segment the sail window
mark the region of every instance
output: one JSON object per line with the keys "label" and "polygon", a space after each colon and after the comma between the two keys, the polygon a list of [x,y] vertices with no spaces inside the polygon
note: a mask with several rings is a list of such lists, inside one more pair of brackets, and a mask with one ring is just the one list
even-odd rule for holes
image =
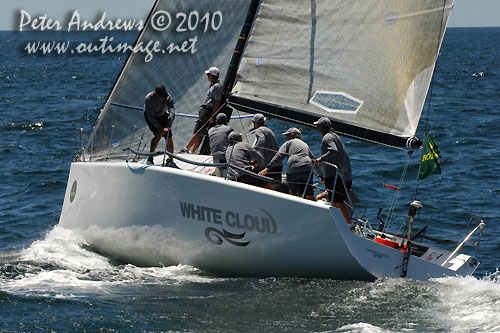
{"label": "sail window", "polygon": [[356,113],[359,109],[363,103],[362,101],[342,92],[316,91],[310,101],[310,103],[325,110],[329,112],[340,113]]}

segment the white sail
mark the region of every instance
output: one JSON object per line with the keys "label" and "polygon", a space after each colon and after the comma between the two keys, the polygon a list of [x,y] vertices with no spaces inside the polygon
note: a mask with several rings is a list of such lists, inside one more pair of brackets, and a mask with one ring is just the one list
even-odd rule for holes
{"label": "white sail", "polygon": [[[267,105],[297,112],[300,116],[290,115],[290,121],[307,122],[320,116],[327,116],[340,123],[352,125],[362,130],[349,134],[363,138],[365,129],[400,137],[412,137],[416,131],[439,50],[454,0],[414,0],[410,1],[392,0],[353,0],[349,1],[331,0],[292,1],[284,0],[263,0],[238,72],[238,82],[234,89],[233,106],[244,105],[255,111],[266,111]],[[288,114],[284,111],[279,117],[286,119]]]}
{"label": "white sail", "polygon": [[[245,21],[249,6],[249,0],[233,0],[229,1],[217,0],[204,1],[196,0],[158,0],[150,14],[148,21],[135,45],[145,46],[151,42],[158,42],[162,51],[153,53],[151,58],[146,51],[131,54],[122,71],[100,114],[90,141],[87,145],[85,159],[95,161],[113,159],[123,159],[128,153],[122,149],[131,146],[136,149],[148,146],[152,136],[146,125],[142,111],[145,95],[154,89],[157,84],[164,84],[174,99],[176,110],[182,116],[177,116],[173,126],[175,148],[184,146],[191,135],[198,112],[198,107],[203,103],[209,84],[204,70],[214,65],[221,70],[220,80],[223,81],[241,29]],[[248,128],[249,124],[238,120],[232,123],[233,128]],[[170,22],[169,28],[163,28]]]}

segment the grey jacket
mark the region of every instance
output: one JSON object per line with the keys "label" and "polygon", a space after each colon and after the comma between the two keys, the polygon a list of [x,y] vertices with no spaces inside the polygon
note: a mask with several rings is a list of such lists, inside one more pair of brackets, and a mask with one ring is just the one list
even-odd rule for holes
{"label": "grey jacket", "polygon": [[[252,160],[256,160],[258,166],[263,166],[263,155],[254,148],[249,144],[245,142],[236,142],[238,143],[228,145],[226,152],[226,159],[230,164],[244,169],[251,170],[253,167]],[[242,175],[242,173],[230,168],[228,172],[228,179],[234,180],[235,179]]]}
{"label": "grey jacket", "polygon": [[283,158],[288,157],[286,174],[291,174],[304,172],[308,172],[312,169],[313,165],[312,160],[314,157],[308,146],[305,142],[298,138],[294,138],[285,142],[279,149],[267,166],[269,168],[277,165],[282,163]]}
{"label": "grey jacket", "polygon": [[203,105],[211,111],[213,110],[214,105],[216,101],[221,101],[223,89],[221,83],[217,80],[211,84],[207,92],[205,100],[203,104]]}
{"label": "grey jacket", "polygon": [[216,125],[208,131],[210,146],[211,155],[217,159],[224,159],[227,147],[229,143],[228,136],[233,130],[233,129],[226,125]]}
{"label": "grey jacket", "polygon": [[162,103],[159,98],[154,95],[154,90],[146,95],[145,99],[144,112],[150,122],[158,129],[162,129],[163,125],[157,120],[166,117],[168,117],[167,127],[171,127],[175,118],[175,109],[173,99],[170,94]]}
{"label": "grey jacket", "polygon": [[[322,156],[321,154],[322,161],[330,163],[336,165],[339,169],[339,173],[343,178],[345,182],[352,181],[352,177],[351,170],[350,160],[347,154],[345,147],[340,138],[336,133],[331,131],[325,134],[322,139],[321,150]],[[322,163],[321,166],[323,177],[335,177],[335,168],[324,163]]]}
{"label": "grey jacket", "polygon": [[268,164],[279,149],[274,132],[266,126],[261,126],[254,131],[255,137],[256,135],[255,148],[264,156],[264,164]]}

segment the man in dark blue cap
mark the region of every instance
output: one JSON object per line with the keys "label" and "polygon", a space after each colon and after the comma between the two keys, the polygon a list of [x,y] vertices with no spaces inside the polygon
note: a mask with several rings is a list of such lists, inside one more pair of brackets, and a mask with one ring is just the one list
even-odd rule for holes
{"label": "man in dark blue cap", "polygon": [[[167,146],[167,151],[173,153],[174,151],[174,146],[172,136],[173,136],[171,128],[175,117],[175,109],[173,99],[171,95],[169,95],[164,85],[160,85],[156,86],[155,90],[147,94],[145,98],[144,115],[145,120],[149,128],[153,133],[154,137],[151,141],[150,152],[155,152],[157,148],[162,136],[165,138]],[[153,157],[149,156],[147,160],[148,164],[153,164]]]}
{"label": "man in dark blue cap", "polygon": [[[227,125],[228,121],[226,114],[220,112],[216,117],[216,125],[210,129],[208,132],[210,144],[210,151],[213,158],[214,163],[226,163],[225,155],[227,147],[229,143],[229,134],[234,130]],[[217,168],[217,176],[222,177],[224,169]]]}
{"label": "man in dark blue cap", "polygon": [[[257,151],[261,153],[264,158],[264,165],[268,165],[271,160],[278,150],[279,148],[274,132],[265,125],[265,118],[263,114],[258,113],[253,116],[252,121],[253,122],[255,139],[254,147]],[[276,182],[272,187],[276,189],[281,185],[282,173],[282,164],[277,164],[272,166],[268,173],[269,177],[274,179]]]}

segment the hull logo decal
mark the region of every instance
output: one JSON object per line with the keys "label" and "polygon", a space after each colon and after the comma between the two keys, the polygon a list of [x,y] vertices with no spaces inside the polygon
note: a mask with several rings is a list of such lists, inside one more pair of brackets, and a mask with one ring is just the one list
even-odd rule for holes
{"label": "hull logo decal", "polygon": [[261,213],[253,214],[246,214],[242,212],[228,210],[227,212],[220,209],[183,202],[180,203],[181,216],[186,219],[203,222],[212,223],[215,225],[219,225],[221,229],[225,227],[239,229],[246,232],[249,231],[264,234],[275,235],[278,231],[278,224],[270,213],[260,207],[260,209],[265,215]]}
{"label": "hull logo decal", "polygon": [[367,251],[371,253],[372,256],[380,259],[387,258],[389,258],[389,256],[387,255],[372,249],[368,248]]}
{"label": "hull logo decal", "polygon": [[70,193],[70,202],[74,202],[73,201],[76,195],[77,188],[77,184],[76,180],[75,180],[72,185],[72,187]]}
{"label": "hull logo decal", "polygon": [[233,245],[243,247],[249,245],[250,241],[241,242],[235,241],[241,239],[245,236],[246,232],[239,234],[235,234],[228,231],[224,229],[220,230],[216,228],[212,227],[205,228],[205,235],[208,240],[212,243],[216,245],[220,245],[223,243],[223,239],[229,243]]}

